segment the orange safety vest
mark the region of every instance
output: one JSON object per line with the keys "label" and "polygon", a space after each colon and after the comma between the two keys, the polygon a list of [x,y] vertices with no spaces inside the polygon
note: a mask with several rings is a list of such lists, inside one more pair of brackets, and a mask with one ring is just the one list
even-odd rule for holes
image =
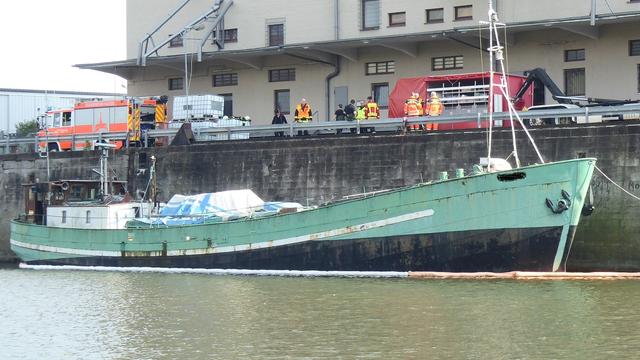
{"label": "orange safety vest", "polygon": [[404,109],[407,116],[418,116],[422,115],[422,105],[419,103],[414,99],[410,99],[409,101],[405,103]]}
{"label": "orange safety vest", "polygon": [[311,114],[311,109],[309,105],[307,103],[303,108],[302,104],[298,104],[296,108],[295,121],[298,122],[305,122],[310,121],[312,117]]}
{"label": "orange safety vest", "polygon": [[377,103],[376,103],[372,101],[366,104],[367,118],[370,119],[375,119],[379,118],[379,109]]}
{"label": "orange safety vest", "polygon": [[440,101],[439,100],[437,101],[431,102],[428,107],[428,112],[429,116],[437,116],[441,115],[443,111],[443,107]]}

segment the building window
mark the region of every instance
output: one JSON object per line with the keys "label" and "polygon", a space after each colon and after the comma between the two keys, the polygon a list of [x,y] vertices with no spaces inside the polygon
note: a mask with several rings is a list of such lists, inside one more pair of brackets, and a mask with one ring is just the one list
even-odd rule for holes
{"label": "building window", "polygon": [[640,64],[638,64],[637,67],[637,77],[638,89],[638,93],[640,93]]}
{"label": "building window", "polygon": [[462,55],[458,56],[436,57],[432,58],[432,71],[448,70],[455,69],[463,69],[464,65],[463,60],[463,56]]}
{"label": "building window", "polygon": [[62,213],[61,223],[66,223],[67,218],[67,214],[66,210],[63,210]]}
{"label": "building window", "polygon": [[284,24],[274,24],[268,26],[268,36],[269,46],[280,46],[284,45]]}
{"label": "building window", "polygon": [[565,90],[565,94],[568,96],[580,96],[585,95],[585,68],[577,68],[575,69],[568,69],[564,70]]}
{"label": "building window", "polygon": [[238,74],[236,73],[228,73],[224,74],[217,74],[213,75],[213,87],[230,86],[238,85]]}
{"label": "building window", "polygon": [[88,210],[86,212],[86,223],[89,224],[90,222],[91,216],[91,212],[92,211]]}
{"label": "building window", "polygon": [[436,23],[443,23],[444,21],[444,9],[442,8],[436,8],[432,9],[427,9],[426,12],[426,22],[427,24]]}
{"label": "building window", "polygon": [[472,9],[472,5],[466,5],[464,6],[456,6],[454,9],[455,16],[455,20],[472,20],[473,18]]}
{"label": "building window", "polygon": [[269,70],[269,82],[295,81],[295,69],[276,69],[274,70]]}
{"label": "building window", "polygon": [[171,90],[182,90],[184,87],[184,79],[182,78],[172,78],[168,79],[168,89]]}
{"label": "building window", "polygon": [[395,61],[387,61],[383,62],[374,62],[366,63],[366,75],[370,75],[393,74],[395,71]]}
{"label": "building window", "polygon": [[238,41],[238,30],[239,29],[236,28],[232,29],[225,29],[224,32],[224,42],[227,43],[234,43]]}
{"label": "building window", "polygon": [[371,30],[378,29],[380,25],[380,7],[379,0],[362,0],[362,30]]}
{"label": "building window", "polygon": [[632,56],[640,56],[640,40],[630,40],[629,43],[629,55]]}
{"label": "building window", "polygon": [[398,12],[394,13],[390,13],[388,14],[389,18],[389,25],[390,27],[399,26],[405,26],[406,24],[406,12]]}
{"label": "building window", "polygon": [[[181,35],[179,35],[169,41],[169,47],[182,47],[183,45],[183,36]],[[173,36],[171,35],[170,35],[168,36]]]}
{"label": "building window", "polygon": [[565,62],[580,61],[584,61],[585,59],[585,49],[574,49],[572,50],[565,50]]}
{"label": "building window", "polygon": [[274,90],[274,108],[280,110],[284,114],[290,114],[290,92],[289,88],[284,90]]}
{"label": "building window", "polygon": [[389,91],[389,87],[388,83],[373,83],[372,86],[372,91],[373,97],[376,102],[380,108],[388,108]]}

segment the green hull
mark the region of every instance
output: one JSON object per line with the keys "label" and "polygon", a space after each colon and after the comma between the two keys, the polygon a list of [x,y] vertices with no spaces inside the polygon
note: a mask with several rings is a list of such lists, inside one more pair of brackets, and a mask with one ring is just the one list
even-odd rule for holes
{"label": "green hull", "polygon": [[[210,224],[113,230],[98,230],[57,228],[12,221],[11,248],[25,263],[35,264],[231,268],[302,270],[455,271],[563,270],[595,165],[595,159],[577,159],[408,187],[357,199],[339,202],[308,211]],[[558,208],[559,201],[567,204],[568,208]]]}

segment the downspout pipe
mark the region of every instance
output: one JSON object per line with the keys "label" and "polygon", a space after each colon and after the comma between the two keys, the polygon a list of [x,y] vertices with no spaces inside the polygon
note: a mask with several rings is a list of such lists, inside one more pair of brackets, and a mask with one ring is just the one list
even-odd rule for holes
{"label": "downspout pipe", "polygon": [[590,24],[591,26],[595,26],[596,22],[596,4],[597,0],[591,0],[591,9],[590,20]]}
{"label": "downspout pipe", "polygon": [[327,102],[326,107],[326,116],[328,122],[331,116],[330,91],[330,83],[332,79],[336,77],[340,74],[341,66],[341,57],[338,55],[336,55],[336,59],[334,63],[318,59],[313,58],[291,53],[285,52],[284,54],[288,56],[300,59],[324,64],[329,65],[334,67],[334,71],[327,75],[326,80],[325,97]]}
{"label": "downspout pipe", "polygon": [[326,80],[326,87],[325,91],[326,103],[326,119],[328,122],[331,118],[332,111],[331,104],[330,99],[331,101],[331,80],[339,75],[341,71],[341,57],[337,55],[336,60],[334,67],[334,71],[327,75]]}

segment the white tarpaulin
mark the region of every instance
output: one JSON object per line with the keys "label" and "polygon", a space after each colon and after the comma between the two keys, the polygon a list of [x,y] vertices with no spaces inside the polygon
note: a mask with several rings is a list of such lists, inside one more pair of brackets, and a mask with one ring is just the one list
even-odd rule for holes
{"label": "white tarpaulin", "polygon": [[264,201],[249,189],[242,190],[233,190],[214,193],[208,193],[186,196],[177,194],[173,196],[164,208],[160,211],[160,216],[170,216],[213,215],[225,218],[232,216],[237,216],[242,217],[247,216],[264,206]]}

